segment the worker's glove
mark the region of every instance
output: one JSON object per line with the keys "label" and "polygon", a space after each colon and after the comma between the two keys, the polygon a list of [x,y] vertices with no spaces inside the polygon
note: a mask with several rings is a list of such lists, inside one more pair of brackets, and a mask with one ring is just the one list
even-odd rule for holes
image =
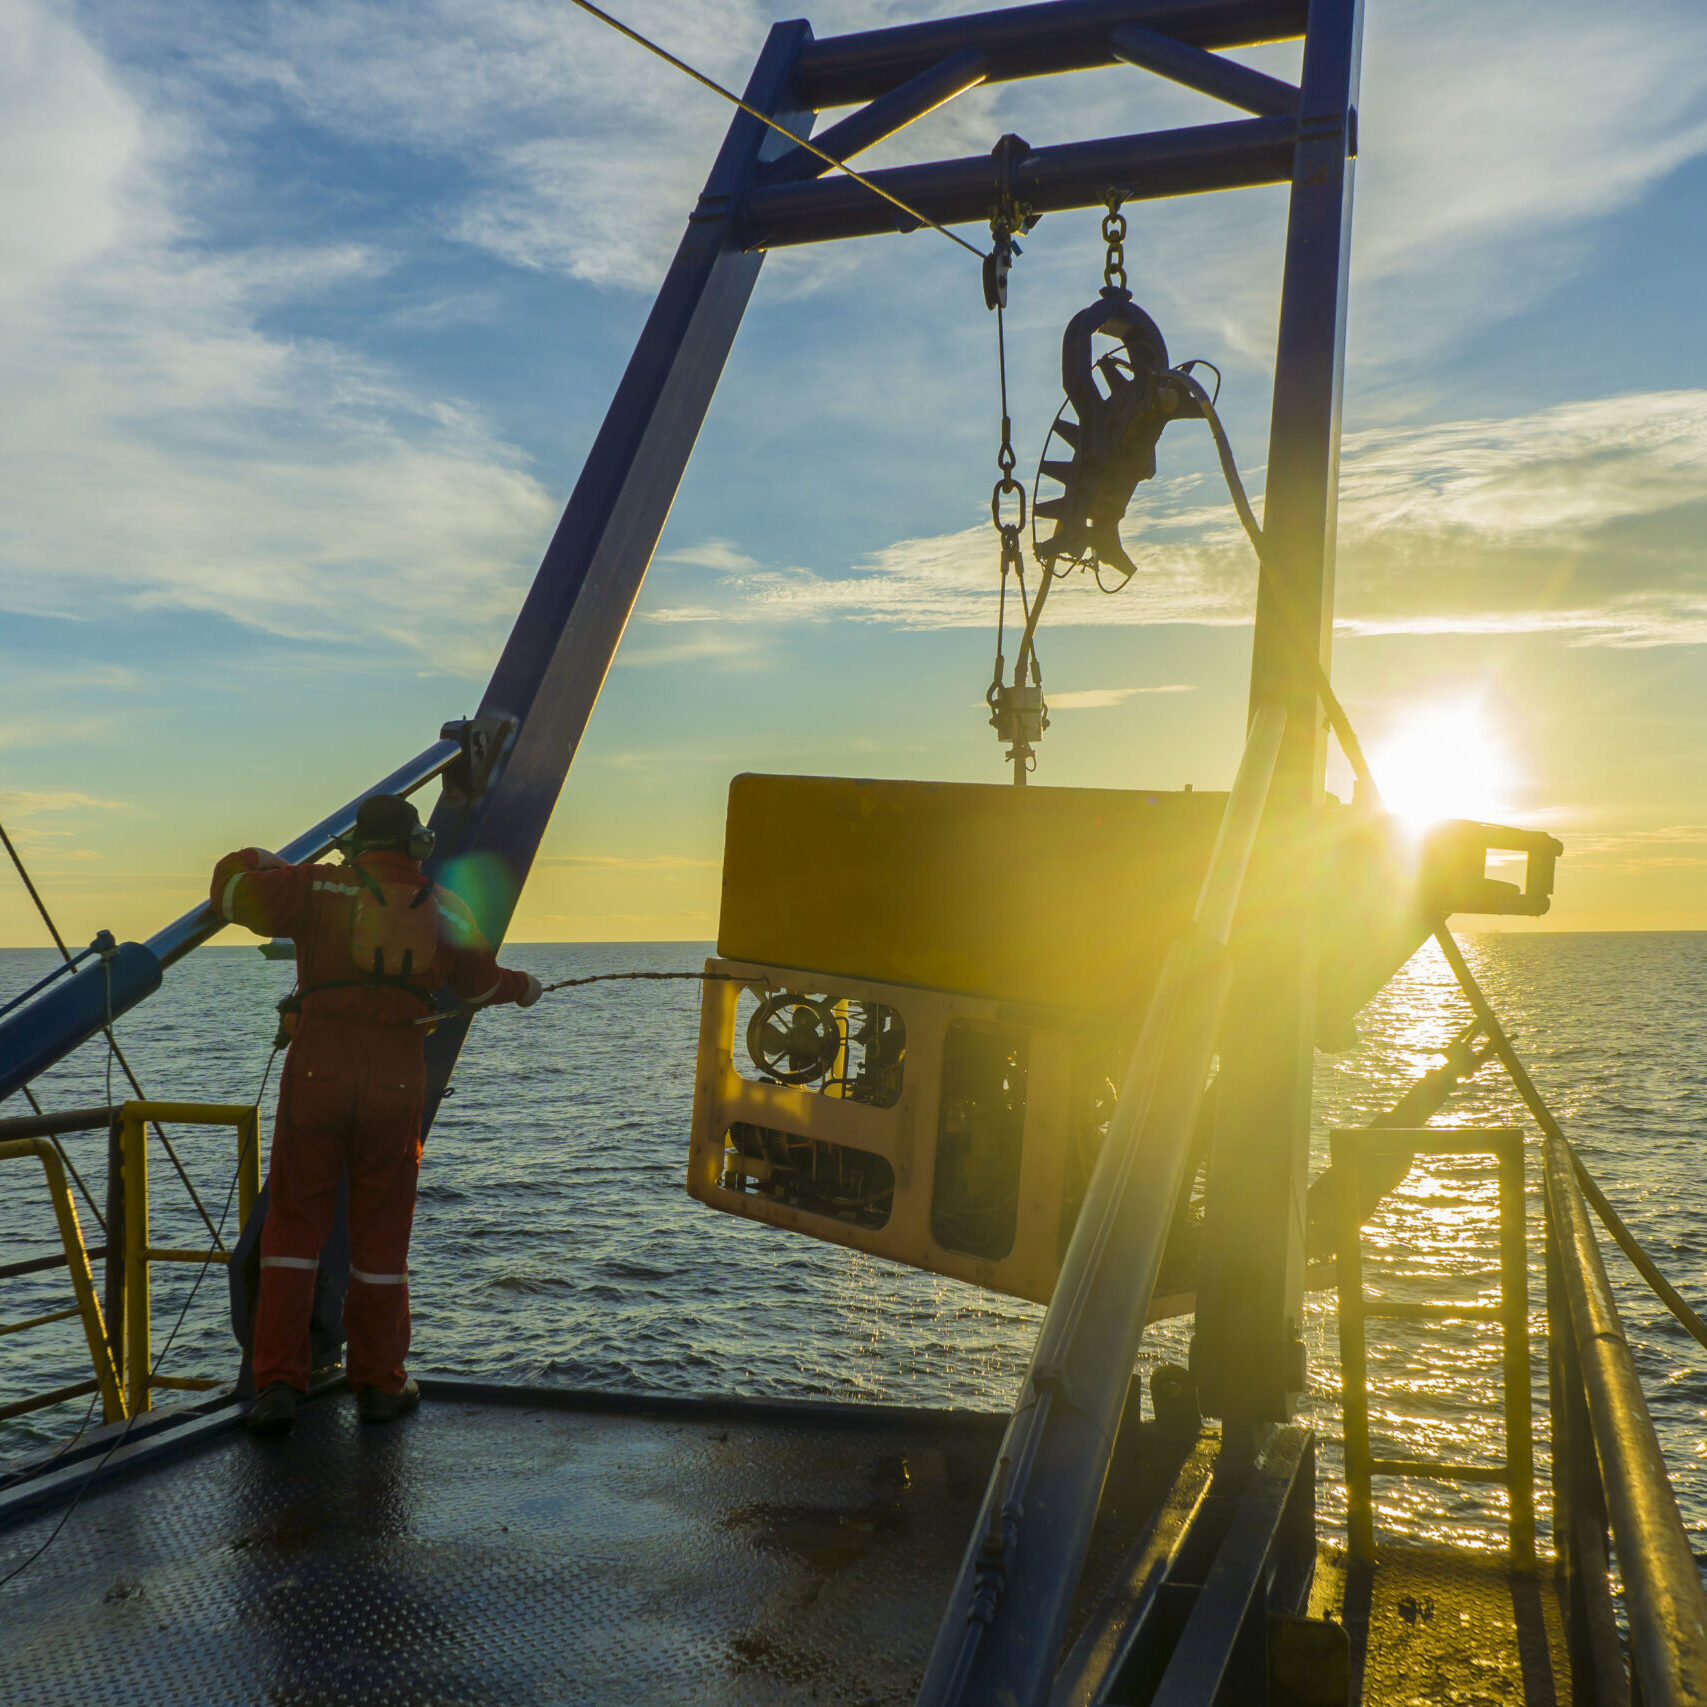
{"label": "worker's glove", "polygon": [[543,993],[543,987],[539,979],[531,974],[524,974],[527,980],[524,992],[516,998],[516,1006],[523,1008],[528,1008],[538,1001]]}

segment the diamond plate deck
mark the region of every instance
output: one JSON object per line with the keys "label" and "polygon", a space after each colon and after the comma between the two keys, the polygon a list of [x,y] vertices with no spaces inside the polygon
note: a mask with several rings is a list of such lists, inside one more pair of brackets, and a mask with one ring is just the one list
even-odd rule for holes
{"label": "diamond plate deck", "polygon": [[1558,1588],[1548,1561],[1529,1573],[1510,1569],[1501,1555],[1438,1547],[1379,1545],[1373,1568],[1351,1565],[1341,1550],[1324,1547],[1319,1552],[1309,1611],[1344,1624],[1352,1646],[1354,1699],[1367,1707],[1414,1707],[1421,1703],[1451,1703],[1455,1707],[1572,1707],[1572,1675]]}
{"label": "diamond plate deck", "polygon": [[[417,1415],[390,1429],[361,1429],[347,1394],[308,1404],[288,1441],[266,1447],[227,1431],[191,1457],[91,1489],[45,1556],[0,1594],[0,1702],[18,1707],[254,1702],[276,1707],[615,1702],[884,1704],[910,1702],[1000,1435],[990,1418],[944,1426],[873,1417],[856,1425],[480,1404],[431,1396]],[[53,1507],[0,1534],[0,1575],[37,1546],[62,1513]]]}

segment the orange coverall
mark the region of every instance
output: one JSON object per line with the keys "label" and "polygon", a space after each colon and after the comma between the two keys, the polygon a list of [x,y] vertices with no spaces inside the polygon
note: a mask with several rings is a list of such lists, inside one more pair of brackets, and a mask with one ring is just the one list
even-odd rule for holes
{"label": "orange coverall", "polygon": [[[398,985],[342,987],[360,976],[351,952],[353,909],[365,886],[348,865],[289,865],[253,847],[228,855],[214,868],[211,903],[224,917],[255,932],[294,939],[302,1004],[298,1027],[285,1059],[269,1171],[269,1207],[261,1238],[261,1274],[253,1353],[257,1391],[279,1380],[306,1391],[311,1367],[309,1332],[318,1257],[331,1227],[340,1175],[347,1174],[351,1281],[345,1307],[349,1384],[396,1392],[403,1386],[410,1332],[406,1265],[420,1160],[425,1079],[423,1019],[434,991],[446,984],[467,1002],[513,1002],[528,989],[527,974],[500,968],[465,904],[435,886],[438,946],[432,963]],[[427,882],[418,864],[402,852],[371,848],[353,861],[381,885],[409,885],[417,894]]]}

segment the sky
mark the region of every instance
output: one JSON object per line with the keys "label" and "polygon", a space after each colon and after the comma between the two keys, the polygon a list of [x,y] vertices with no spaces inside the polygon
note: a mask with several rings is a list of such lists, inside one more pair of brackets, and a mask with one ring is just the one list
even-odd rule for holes
{"label": "sky", "polygon": [[[559,0],[421,0],[421,4],[0,0],[0,752],[0,812],[70,938],[145,936],[198,901],[220,853],[287,840],[471,712],[608,402],[729,116],[722,103]],[[1400,793],[1421,763],[1467,790],[1457,807],[1552,831],[1566,844],[1549,929],[1707,929],[1707,343],[1698,282],[1707,270],[1707,11],[1690,0],[1368,0],[1352,261],[1334,680]],[[515,941],[713,937],[726,787],[743,770],[1002,781],[1001,752],[984,719],[997,585],[987,509],[998,420],[994,332],[971,257],[927,230],[769,257],[642,595],[511,929]],[[1039,784],[1225,788],[1242,741],[1254,572],[1200,426],[1171,426],[1124,534],[1141,572],[1118,596],[1068,582],[1052,598],[1040,650],[1053,713]],[[1262,489],[1286,193],[1270,187],[1131,207],[1127,268],[1175,357],[1204,356],[1223,369],[1222,411],[1254,494]],[[1210,100],[1125,67],[970,92],[861,159],[866,166],[985,152],[1007,130],[1036,145],[1233,117]],[[1059,330],[1102,282],[1096,213],[1048,215],[1023,246],[1008,314],[1009,375],[1022,473],[1033,465],[1059,400]],[[722,81],[740,85],[779,9],[748,0],[623,0],[622,15]],[[922,0],[833,0],[812,15],[820,36],[955,9]],[[19,887],[0,875],[0,945],[46,941]],[[1277,75],[1296,75],[1296,43],[1236,55]]]}

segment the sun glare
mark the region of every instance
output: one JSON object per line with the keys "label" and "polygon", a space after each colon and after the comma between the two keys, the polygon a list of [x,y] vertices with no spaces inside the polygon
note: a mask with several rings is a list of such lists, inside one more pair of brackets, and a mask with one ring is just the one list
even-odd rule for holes
{"label": "sun glare", "polygon": [[1472,703],[1420,709],[1397,733],[1373,747],[1368,760],[1388,811],[1418,828],[1449,818],[1492,820],[1510,812],[1511,768],[1481,709]]}

